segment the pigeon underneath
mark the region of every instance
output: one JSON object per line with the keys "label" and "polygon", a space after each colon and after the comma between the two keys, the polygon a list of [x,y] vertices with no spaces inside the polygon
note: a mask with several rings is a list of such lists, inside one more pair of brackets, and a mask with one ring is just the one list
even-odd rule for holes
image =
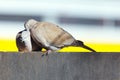
{"label": "pigeon underneath", "polygon": [[19,32],[18,33],[16,37],[16,45],[18,49],[19,52],[27,52],[36,51],[40,51],[43,49],[41,47],[36,44],[32,38],[31,39],[30,32],[29,31],[25,29],[26,30],[23,30]]}

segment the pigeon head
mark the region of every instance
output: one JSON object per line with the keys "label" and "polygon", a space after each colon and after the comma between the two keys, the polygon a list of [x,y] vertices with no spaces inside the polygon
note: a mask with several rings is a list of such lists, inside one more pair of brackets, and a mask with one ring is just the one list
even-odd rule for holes
{"label": "pigeon head", "polygon": [[25,22],[24,26],[26,29],[30,29],[38,22],[36,20],[32,19],[28,20],[27,22]]}

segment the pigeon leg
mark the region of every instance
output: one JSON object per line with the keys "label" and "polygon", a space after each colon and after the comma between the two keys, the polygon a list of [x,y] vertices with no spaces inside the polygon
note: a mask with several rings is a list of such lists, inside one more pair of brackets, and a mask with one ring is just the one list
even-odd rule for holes
{"label": "pigeon leg", "polygon": [[42,54],[42,56],[46,55],[47,56],[52,52],[54,51],[51,50],[47,50],[47,52],[46,50],[44,54]]}

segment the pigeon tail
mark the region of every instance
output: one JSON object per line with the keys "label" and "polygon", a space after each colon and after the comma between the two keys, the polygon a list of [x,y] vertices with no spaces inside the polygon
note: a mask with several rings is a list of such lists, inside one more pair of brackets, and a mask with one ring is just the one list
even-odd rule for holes
{"label": "pigeon tail", "polygon": [[72,46],[79,46],[88,50],[93,51],[91,52],[96,52],[96,51],[89,47],[83,44],[85,43],[79,40],[75,40],[72,44]]}

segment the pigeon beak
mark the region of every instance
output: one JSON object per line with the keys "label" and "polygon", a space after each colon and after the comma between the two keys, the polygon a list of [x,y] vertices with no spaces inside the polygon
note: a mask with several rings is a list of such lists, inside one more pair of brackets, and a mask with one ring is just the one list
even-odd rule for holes
{"label": "pigeon beak", "polygon": [[89,50],[93,52],[97,52],[96,51],[89,47],[85,45],[82,45],[81,47]]}

